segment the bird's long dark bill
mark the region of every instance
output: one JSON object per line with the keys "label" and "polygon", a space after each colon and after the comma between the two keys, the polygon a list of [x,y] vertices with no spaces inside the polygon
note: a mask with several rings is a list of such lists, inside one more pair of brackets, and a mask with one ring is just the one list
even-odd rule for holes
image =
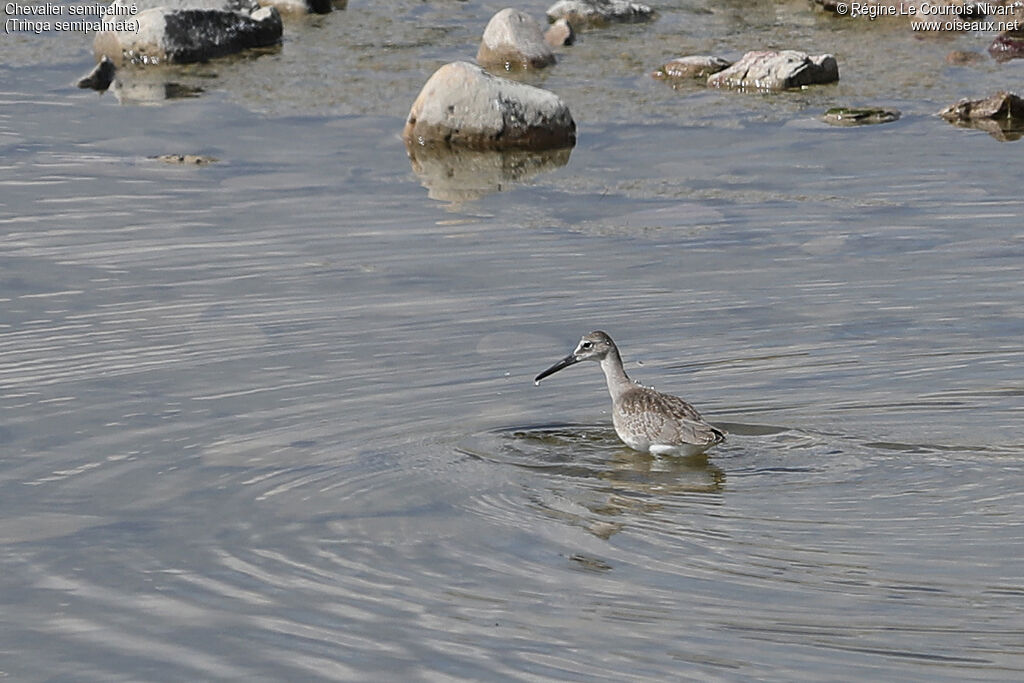
{"label": "bird's long dark bill", "polygon": [[539,383],[543,379],[557,372],[578,362],[579,362],[574,354],[570,354],[536,376],[535,383]]}

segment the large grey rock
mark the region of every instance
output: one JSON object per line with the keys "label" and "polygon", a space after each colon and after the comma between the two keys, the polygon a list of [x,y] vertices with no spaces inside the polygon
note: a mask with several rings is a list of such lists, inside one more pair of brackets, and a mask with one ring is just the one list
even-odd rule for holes
{"label": "large grey rock", "polygon": [[439,68],[425,84],[411,108],[403,133],[407,145],[449,145],[480,149],[551,149],[572,146],[575,142],[575,123],[567,107],[557,95],[546,90],[489,74],[480,67],[466,62],[453,62]]}
{"label": "large grey rock", "polygon": [[[260,7],[256,2],[223,0],[115,0],[108,9],[108,15],[134,20],[135,25],[125,30],[98,31],[94,39],[94,48],[97,58],[108,57],[116,64],[127,62],[138,64],[183,63],[202,61],[238,52],[247,48],[267,46],[280,42],[283,28],[279,12],[272,7]],[[125,9],[133,5],[140,10],[137,14],[125,14]]]}
{"label": "large grey rock", "polygon": [[708,86],[764,90],[780,90],[808,85],[830,83],[839,80],[838,66],[834,57],[829,54],[810,56],[803,52],[791,50],[782,51],[752,51],[747,53],[737,62],[727,69],[711,75],[707,82]]}
{"label": "large grey rock", "polygon": [[499,67],[507,70],[541,68],[555,63],[555,57],[550,47],[545,40],[541,27],[532,17],[516,9],[506,8],[495,14],[488,23],[483,35],[477,55],[477,62],[487,67]]}
{"label": "large grey rock", "polygon": [[559,0],[548,9],[546,13],[551,22],[564,18],[574,26],[590,26],[607,24],[617,22],[637,22],[650,20],[655,16],[652,8],[646,5],[626,0]]}
{"label": "large grey rock", "polygon": [[677,58],[668,62],[659,69],[651,74],[654,78],[671,79],[705,79],[712,74],[717,73],[731,66],[732,62],[716,56],[695,55]]}

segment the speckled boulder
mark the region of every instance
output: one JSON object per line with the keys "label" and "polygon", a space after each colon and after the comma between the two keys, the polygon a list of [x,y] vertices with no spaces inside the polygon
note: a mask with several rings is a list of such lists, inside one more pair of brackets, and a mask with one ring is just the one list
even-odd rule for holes
{"label": "speckled boulder", "polygon": [[727,69],[711,75],[707,82],[708,86],[763,90],[781,90],[809,85],[830,83],[839,80],[838,66],[834,57],[829,54],[810,56],[803,52],[791,50],[782,51],[752,51],[747,53],[737,62]]}
{"label": "speckled boulder", "polygon": [[477,54],[477,62],[486,67],[510,70],[540,68],[554,64],[556,60],[551,48],[545,40],[541,27],[532,17],[516,9],[507,8],[496,13],[488,23],[483,35]]}
{"label": "speckled boulder", "polygon": [[559,0],[547,10],[546,14],[551,22],[564,18],[574,26],[597,26],[617,22],[635,22],[648,21],[654,17],[654,12],[652,8],[646,5],[626,0]]}
{"label": "speckled boulder", "polygon": [[546,90],[489,74],[479,66],[465,62],[453,62],[438,69],[425,84],[411,108],[403,133],[407,145],[448,145],[479,149],[552,149],[575,145],[575,123],[567,107],[557,95]]}
{"label": "speckled boulder", "polygon": [[[238,52],[248,48],[268,46],[280,42],[283,28],[278,10],[244,0],[114,0],[107,14],[133,20],[136,24],[133,29],[97,32],[94,41],[94,51],[98,59],[106,56],[119,65],[125,62],[138,64],[183,63],[202,61]],[[125,15],[123,8],[133,5],[141,10],[136,14]]]}

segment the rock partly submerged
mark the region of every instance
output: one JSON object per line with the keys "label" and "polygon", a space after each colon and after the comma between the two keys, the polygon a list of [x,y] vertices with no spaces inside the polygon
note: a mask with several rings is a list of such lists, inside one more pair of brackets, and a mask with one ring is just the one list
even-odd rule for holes
{"label": "rock partly submerged", "polygon": [[835,126],[860,126],[893,122],[899,119],[901,115],[900,110],[871,107],[832,107],[822,115],[822,121]]}
{"label": "rock partly submerged", "polygon": [[576,126],[568,108],[558,96],[546,90],[493,75],[476,65],[459,61],[442,66],[427,81],[412,106],[403,131],[403,138],[408,146],[446,145],[477,149],[522,149],[539,150],[569,147],[575,144]]}
{"label": "rock partly submerged", "polygon": [[1024,99],[1014,93],[1003,91],[999,91],[987,98],[975,100],[965,98],[939,112],[939,116],[956,125],[984,130],[998,139],[1006,141],[1019,139],[1024,133]]}
{"label": "rock partly submerged", "polygon": [[186,154],[163,154],[150,157],[149,158],[168,164],[186,166],[203,166],[218,162],[218,158],[204,155]]}
{"label": "rock partly submerged", "polygon": [[704,79],[731,66],[732,62],[716,56],[697,55],[676,58],[668,62],[651,74],[653,78],[666,79]]}
{"label": "rock partly submerged", "polygon": [[83,77],[77,81],[77,87],[84,89],[90,89],[102,92],[106,91],[114,81],[116,73],[116,67],[112,60],[107,56],[103,56],[90,73]]}
{"label": "rock partly submerged", "polygon": [[[94,39],[94,51],[98,59],[106,56],[118,65],[126,62],[136,64],[185,63],[202,61],[235,53],[249,48],[270,46],[280,43],[283,27],[279,12],[274,7],[261,7],[253,0],[115,0],[108,9],[107,16],[124,18],[125,29],[98,31]],[[133,6],[140,11],[131,15],[127,9]]]}
{"label": "rock partly submerged", "polygon": [[945,60],[947,64],[958,66],[964,66],[980,64],[986,60],[985,56],[977,52],[961,50],[953,50],[946,54]]}
{"label": "rock partly submerged", "polygon": [[626,0],[559,0],[550,7],[546,13],[551,22],[564,18],[575,27],[600,26],[620,22],[641,22],[653,19],[655,14],[652,8],[643,4]]}
{"label": "rock partly submerged", "polygon": [[544,34],[544,40],[551,48],[561,47],[571,45],[575,42],[575,32],[570,23],[564,18],[560,18],[550,25]]}
{"label": "rock partly submerged", "polygon": [[832,83],[839,79],[838,65],[834,57],[830,54],[811,56],[803,52],[792,50],[781,51],[752,51],[747,53],[738,61],[731,66],[708,77],[707,84],[711,86],[775,91],[811,85]]}
{"label": "rock partly submerged", "polygon": [[516,9],[506,8],[495,14],[487,24],[477,54],[477,63],[489,68],[503,68],[507,70],[530,69],[542,68],[555,63],[556,59],[538,22],[528,15]]}
{"label": "rock partly submerged", "polygon": [[987,98],[976,100],[965,98],[939,112],[940,116],[951,121],[966,121],[982,119],[1016,119],[1024,126],[1024,99],[1014,93],[1006,91],[1000,91]]}

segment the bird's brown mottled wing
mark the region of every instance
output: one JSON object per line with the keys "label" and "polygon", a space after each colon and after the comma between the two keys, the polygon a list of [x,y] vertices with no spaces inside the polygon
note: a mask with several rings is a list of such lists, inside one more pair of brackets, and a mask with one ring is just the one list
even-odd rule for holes
{"label": "bird's brown mottled wing", "polygon": [[621,409],[635,427],[650,436],[652,442],[667,444],[712,444],[724,441],[725,433],[705,422],[698,411],[683,399],[642,387],[638,387],[625,393],[620,399]]}

